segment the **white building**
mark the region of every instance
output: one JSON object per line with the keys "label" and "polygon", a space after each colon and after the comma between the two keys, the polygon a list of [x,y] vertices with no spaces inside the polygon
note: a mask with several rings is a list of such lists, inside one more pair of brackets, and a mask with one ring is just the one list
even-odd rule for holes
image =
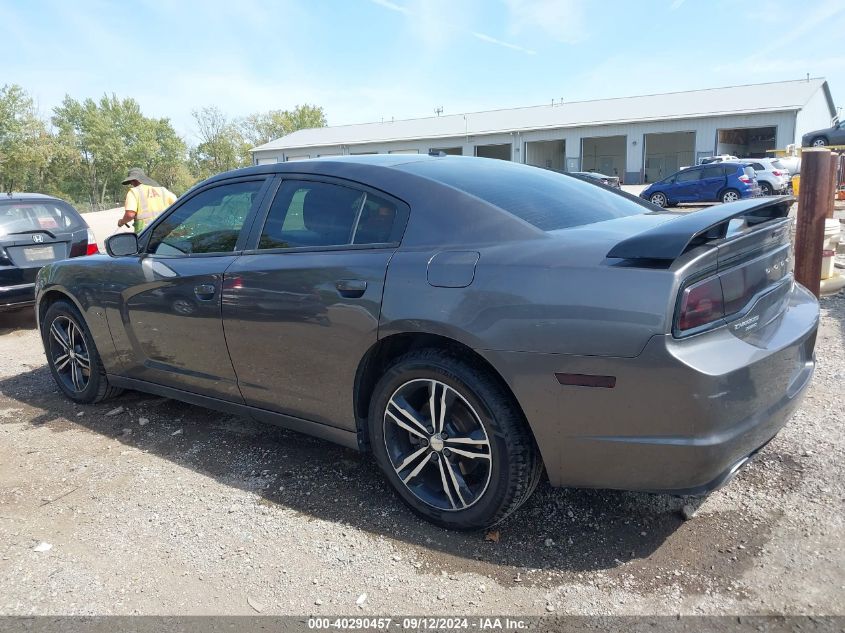
{"label": "white building", "polygon": [[496,158],[567,171],[593,170],[623,177],[626,184],[653,182],[707,156],[726,153],[742,157],[765,157],[766,151],[799,142],[804,132],[829,127],[837,114],[827,82],[822,78],[588,101],[571,102],[434,117],[300,130],[252,150],[255,165],[327,156],[384,153],[427,153],[438,149],[447,153]]}

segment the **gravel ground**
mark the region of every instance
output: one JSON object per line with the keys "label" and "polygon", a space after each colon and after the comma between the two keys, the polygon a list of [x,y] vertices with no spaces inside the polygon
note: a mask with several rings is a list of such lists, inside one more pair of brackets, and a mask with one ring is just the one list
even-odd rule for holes
{"label": "gravel ground", "polygon": [[0,317],[0,614],[491,614],[842,614],[845,601],[843,413],[845,297],[824,298],[816,377],[801,409],[790,423],[728,487],[695,504],[698,514],[686,522],[680,510],[689,500],[623,492],[556,490],[542,484],[529,502],[494,533],[450,533],[421,522],[402,507],[366,456],[311,438],[169,400],[131,393],[99,406],[76,406],[57,394],[29,313]]}

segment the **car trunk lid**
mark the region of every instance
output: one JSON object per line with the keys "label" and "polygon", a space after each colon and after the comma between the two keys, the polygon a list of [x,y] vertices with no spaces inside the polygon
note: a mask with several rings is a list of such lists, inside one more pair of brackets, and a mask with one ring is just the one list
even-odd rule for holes
{"label": "car trunk lid", "polygon": [[69,257],[73,240],[73,233],[54,233],[44,230],[7,235],[0,239],[0,246],[6,254],[9,264],[19,268],[39,268],[43,265]]}
{"label": "car trunk lid", "polygon": [[787,196],[761,200],[747,200],[694,212],[660,224],[619,242],[607,254],[608,259],[619,259],[627,266],[668,268],[683,257],[694,260],[696,264],[688,268],[674,302],[673,334],[679,338],[727,324],[735,335],[744,338],[771,323],[786,309],[792,284],[788,211],[794,199]]}

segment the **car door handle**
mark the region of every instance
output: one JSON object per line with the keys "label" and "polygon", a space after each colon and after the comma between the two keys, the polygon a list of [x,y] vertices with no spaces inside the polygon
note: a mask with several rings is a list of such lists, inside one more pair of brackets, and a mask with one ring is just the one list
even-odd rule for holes
{"label": "car door handle", "polygon": [[358,298],[363,295],[367,287],[367,282],[362,280],[340,280],[336,282],[336,289],[341,296],[347,298]]}
{"label": "car door handle", "polygon": [[194,291],[195,295],[199,300],[206,301],[211,300],[214,296],[216,292],[216,288],[214,284],[201,284],[194,287]]}

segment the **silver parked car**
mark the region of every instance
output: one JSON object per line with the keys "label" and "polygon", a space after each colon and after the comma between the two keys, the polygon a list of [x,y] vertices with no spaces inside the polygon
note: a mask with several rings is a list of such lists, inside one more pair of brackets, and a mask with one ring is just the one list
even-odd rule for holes
{"label": "silver parked car", "polygon": [[782,162],[776,158],[752,158],[747,159],[742,159],[741,162],[753,168],[755,172],[762,195],[766,196],[777,195],[782,195],[788,192],[790,181],[790,172]]}
{"label": "silver parked car", "polygon": [[794,282],[790,267],[789,198],[749,199],[689,213],[668,212],[633,196],[544,169],[482,158],[381,155],[312,160],[251,167],[215,176],[186,193],[139,236],[123,232],[108,239],[106,255],[66,260],[43,267],[37,279],[37,315],[49,366],[58,388],[74,402],[91,403],[117,396],[122,388],[140,390],[274,423],[370,453],[400,498],[423,517],[447,528],[479,528],[499,522],[526,501],[544,473],[552,485],[701,494],[722,485],[782,428],[798,405],[812,375],[819,310],[814,296]]}

